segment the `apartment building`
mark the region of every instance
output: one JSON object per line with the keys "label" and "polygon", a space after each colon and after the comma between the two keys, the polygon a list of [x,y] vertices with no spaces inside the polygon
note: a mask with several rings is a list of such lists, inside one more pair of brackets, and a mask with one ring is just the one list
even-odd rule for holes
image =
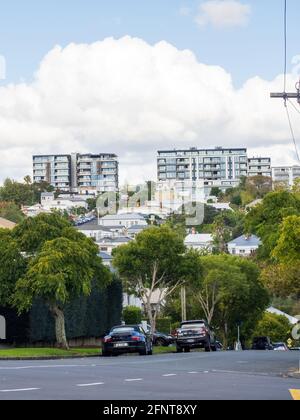
{"label": "apartment building", "polygon": [[173,181],[189,182],[188,181],[196,182],[200,180],[204,180],[204,187],[210,187],[217,186],[226,188],[238,185],[241,177],[248,175],[248,157],[246,148],[227,148],[217,147],[213,149],[203,149],[193,148],[185,150],[177,150],[159,151],[157,160],[158,172],[158,182]]}
{"label": "apartment building", "polygon": [[71,155],[42,155],[40,156],[33,156],[33,179],[35,183],[47,182],[57,189],[64,191],[70,191],[72,186],[71,179]]}
{"label": "apartment building", "polygon": [[84,194],[96,194],[106,192],[114,192],[118,191],[119,179],[119,168],[118,159],[115,154],[79,154],[75,153],[70,155],[61,155],[33,156],[33,178],[34,182],[39,183],[46,181],[58,189],[65,191]]}
{"label": "apartment building", "polygon": [[248,176],[251,177],[257,176],[272,177],[272,165],[271,158],[263,157],[254,157],[248,159]]}
{"label": "apartment building", "polygon": [[294,184],[295,180],[299,178],[300,180],[300,166],[294,165],[296,166],[287,166],[273,167],[272,170],[272,174],[273,182],[286,184],[287,186],[292,187]]}

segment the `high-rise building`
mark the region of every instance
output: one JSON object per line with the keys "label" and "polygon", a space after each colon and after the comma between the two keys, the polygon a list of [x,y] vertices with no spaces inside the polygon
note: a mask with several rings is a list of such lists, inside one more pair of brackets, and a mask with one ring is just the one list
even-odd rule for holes
{"label": "high-rise building", "polygon": [[272,177],[272,165],[271,158],[255,157],[248,159],[248,176],[250,177],[257,176]]}
{"label": "high-rise building", "polygon": [[70,191],[72,186],[71,179],[71,155],[42,155],[40,156],[33,156],[33,179],[35,183],[47,182],[57,189],[64,191]]}
{"label": "high-rise building", "polygon": [[175,181],[179,181],[183,182],[204,180],[204,187],[210,187],[217,186],[225,189],[231,187],[237,186],[240,181],[240,177],[248,175],[248,160],[246,148],[227,148],[217,147],[213,149],[202,149],[194,148],[183,150],[175,150],[159,151],[157,160],[158,166],[158,182]]}
{"label": "high-rise building", "polygon": [[118,190],[118,163],[117,156],[113,154],[101,154],[97,155],[89,154],[84,155],[77,155],[77,160],[76,164],[77,170],[77,186],[80,191],[84,190],[87,192],[96,190],[98,192],[114,192]]}
{"label": "high-rise building", "polygon": [[296,179],[300,179],[300,166],[294,165],[296,166],[290,166],[272,167],[272,174],[273,182],[277,183],[281,183],[291,187],[293,186]]}
{"label": "high-rise building", "polygon": [[33,178],[34,182],[39,183],[46,181],[55,188],[64,191],[76,192],[85,194],[92,193],[114,192],[118,191],[119,179],[118,157],[114,154],[79,154],[75,153],[71,155],[55,155],[33,156]]}

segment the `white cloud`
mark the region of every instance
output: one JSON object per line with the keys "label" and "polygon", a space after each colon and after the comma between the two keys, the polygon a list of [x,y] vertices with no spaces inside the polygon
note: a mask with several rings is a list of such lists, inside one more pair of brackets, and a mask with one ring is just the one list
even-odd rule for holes
{"label": "white cloud", "polygon": [[198,16],[196,18],[196,22],[201,26],[205,26],[210,24],[218,28],[241,26],[247,25],[251,12],[251,8],[249,4],[244,4],[237,0],[208,0],[201,4],[200,3]]}
{"label": "white cloud", "polygon": [[[248,146],[254,154],[270,154],[278,164],[292,162],[294,157],[285,115],[280,102],[269,98],[269,92],[282,90],[282,75],[269,82],[256,77],[251,79],[239,90],[234,89],[230,75],[221,67],[201,64],[190,50],[181,51],[164,41],[152,46],[140,39],[125,37],[117,40],[111,38],[92,44],[71,44],[65,48],[57,46],[44,57],[32,84],[10,85],[0,88],[0,181],[7,177],[22,177],[31,172],[31,157],[33,153],[100,152],[115,152],[120,156],[121,168],[121,179],[133,182],[141,182],[149,178],[156,179],[156,153],[158,149],[181,147],[233,146]],[[293,89],[296,80],[289,74],[289,87]]]}
{"label": "white cloud", "polygon": [[191,14],[191,8],[190,8],[186,6],[182,6],[179,10],[179,14],[182,16],[190,16]]}

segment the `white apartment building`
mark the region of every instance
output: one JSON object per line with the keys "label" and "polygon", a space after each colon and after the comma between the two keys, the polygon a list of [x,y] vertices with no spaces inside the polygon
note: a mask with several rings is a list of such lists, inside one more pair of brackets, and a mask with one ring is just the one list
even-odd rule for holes
{"label": "white apartment building", "polygon": [[296,179],[300,178],[300,166],[294,165],[296,166],[283,166],[273,167],[272,170],[272,174],[273,182],[281,183],[285,184],[290,187],[292,187],[293,186]]}
{"label": "white apartment building", "polygon": [[99,225],[101,226],[118,229],[124,229],[124,228],[128,229],[133,227],[134,226],[143,226],[147,227],[148,225],[146,218],[142,215],[138,213],[128,213],[130,214],[124,213],[126,214],[108,215],[103,217],[99,219]]}
{"label": "white apartment building", "polygon": [[248,176],[251,177],[257,176],[272,177],[272,163],[271,158],[265,157],[254,157],[248,159]]}

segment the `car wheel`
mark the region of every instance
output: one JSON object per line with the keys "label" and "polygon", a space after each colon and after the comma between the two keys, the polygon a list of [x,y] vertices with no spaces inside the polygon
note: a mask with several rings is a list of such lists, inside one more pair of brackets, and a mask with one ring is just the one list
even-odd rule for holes
{"label": "car wheel", "polygon": [[139,352],[140,356],[146,356],[148,353],[146,345],[145,344],[145,348]]}
{"label": "car wheel", "polygon": [[102,357],[110,357],[111,355],[111,354],[105,351],[102,352]]}
{"label": "car wheel", "polygon": [[212,353],[213,352],[217,352],[217,346],[215,345],[213,346],[211,346]]}
{"label": "car wheel", "polygon": [[185,348],[185,353],[190,353],[191,351],[192,350],[188,347]]}
{"label": "car wheel", "polygon": [[183,353],[183,348],[177,346],[177,350],[176,348],[177,353]]}

